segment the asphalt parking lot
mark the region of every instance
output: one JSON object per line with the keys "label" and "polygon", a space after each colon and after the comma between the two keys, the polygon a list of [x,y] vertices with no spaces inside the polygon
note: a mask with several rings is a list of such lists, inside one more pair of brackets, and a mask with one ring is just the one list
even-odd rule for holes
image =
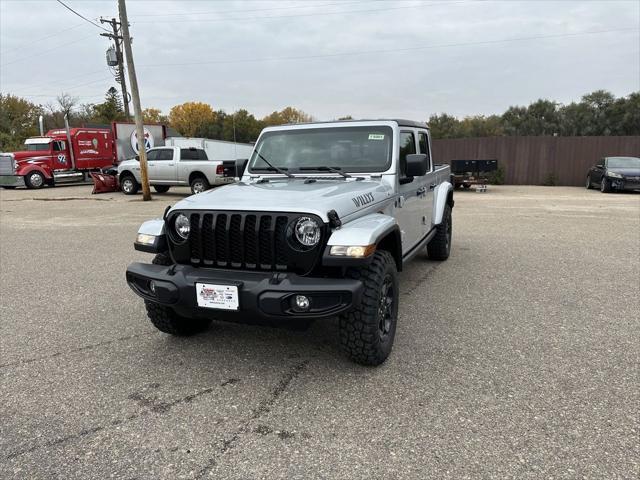
{"label": "asphalt parking lot", "polygon": [[118,194],[90,195],[90,185],[32,191],[20,190],[0,192],[0,376],[0,478],[14,479],[343,478],[639,478],[640,330],[640,194],[603,194],[578,188],[548,187],[491,187],[487,193],[456,192],[453,251],[448,262],[436,263],[419,256],[402,274],[400,318],[394,351],[385,365],[375,369],[353,365],[339,352],[334,321],[317,322],[306,332],[216,322],[208,332],[191,338],[173,338],[156,331],[147,320],[142,302],[126,286],[123,273],[129,261],[150,261],[150,256],[133,250],[132,243],[140,222],[158,215],[188,192],[177,188],[148,202]]}

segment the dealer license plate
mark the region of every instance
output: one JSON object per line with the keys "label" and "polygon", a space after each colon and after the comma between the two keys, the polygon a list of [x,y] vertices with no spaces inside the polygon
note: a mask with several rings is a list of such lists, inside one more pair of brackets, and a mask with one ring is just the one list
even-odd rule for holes
{"label": "dealer license plate", "polygon": [[196,283],[196,293],[198,306],[206,308],[229,310],[239,310],[239,300],[238,287],[236,286],[211,284],[200,283]]}

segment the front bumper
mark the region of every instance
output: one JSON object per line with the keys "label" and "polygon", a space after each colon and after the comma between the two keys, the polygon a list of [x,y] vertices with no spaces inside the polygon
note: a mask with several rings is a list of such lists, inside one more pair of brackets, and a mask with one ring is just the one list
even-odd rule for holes
{"label": "front bumper", "polygon": [[[302,318],[318,318],[329,317],[348,310],[360,301],[363,288],[362,282],[358,280],[339,278],[310,278],[289,273],[253,272],[217,269],[196,268],[185,265],[175,265],[170,267],[150,264],[134,263],[127,268],[126,275],[127,282],[134,292],[144,299],[170,306],[180,315],[191,318],[197,317],[208,318],[230,318],[255,317],[271,319]],[[203,283],[238,286],[239,302],[239,309],[234,311],[211,309],[198,306],[195,283]],[[300,311],[293,306],[293,299],[301,293],[310,299],[310,308],[306,311]],[[152,279],[155,284],[155,295],[150,290],[149,283]]]}
{"label": "front bumper", "polygon": [[617,190],[631,191],[636,190],[640,190],[640,180],[626,178],[622,179],[609,177],[608,179],[610,182],[612,187]]}
{"label": "front bumper", "polygon": [[24,187],[25,185],[24,181],[24,177],[17,175],[0,175],[0,186],[20,187]]}

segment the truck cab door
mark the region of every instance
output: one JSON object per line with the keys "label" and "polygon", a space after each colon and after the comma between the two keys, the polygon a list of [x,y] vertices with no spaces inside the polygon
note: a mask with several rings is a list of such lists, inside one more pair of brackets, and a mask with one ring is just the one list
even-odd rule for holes
{"label": "truck cab door", "polygon": [[52,141],[52,147],[53,153],[52,157],[54,170],[64,170],[71,169],[71,162],[69,153],[67,149],[66,141],[62,140]]}
{"label": "truck cab door", "polygon": [[399,197],[397,202],[396,215],[402,238],[402,251],[404,255],[416,245],[424,235],[424,231],[422,223],[423,209],[424,202],[421,196],[421,192],[424,186],[422,179],[425,177],[407,177],[406,172],[406,156],[417,153],[416,140],[416,133],[412,130],[401,130],[400,137],[398,157],[399,162],[398,169],[398,189]]}
{"label": "truck cab door", "polygon": [[150,182],[154,182],[160,184],[167,183],[175,183],[176,179],[177,163],[173,153],[180,150],[170,147],[166,148],[160,148],[156,150],[155,160],[148,163],[149,171],[149,176]]}

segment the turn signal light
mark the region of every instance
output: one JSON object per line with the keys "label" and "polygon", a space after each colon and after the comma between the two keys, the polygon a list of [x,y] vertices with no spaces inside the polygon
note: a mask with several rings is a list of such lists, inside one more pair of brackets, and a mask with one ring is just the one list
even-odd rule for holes
{"label": "turn signal light", "polygon": [[370,255],[375,251],[376,247],[375,245],[368,245],[366,246],[332,246],[330,250],[330,255],[335,256],[345,256],[355,258],[362,258],[366,257]]}

